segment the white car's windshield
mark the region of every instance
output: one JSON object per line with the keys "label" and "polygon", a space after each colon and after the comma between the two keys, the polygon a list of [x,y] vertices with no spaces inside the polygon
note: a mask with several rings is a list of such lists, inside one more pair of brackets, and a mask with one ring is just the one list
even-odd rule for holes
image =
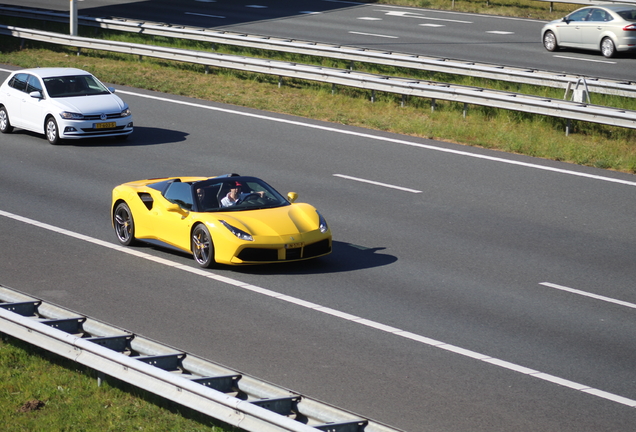
{"label": "white car's windshield", "polygon": [[76,76],[71,76],[51,77],[43,79],[48,95],[53,98],[66,97],[88,96],[95,95],[106,94],[110,93],[108,89],[91,75],[78,75]]}

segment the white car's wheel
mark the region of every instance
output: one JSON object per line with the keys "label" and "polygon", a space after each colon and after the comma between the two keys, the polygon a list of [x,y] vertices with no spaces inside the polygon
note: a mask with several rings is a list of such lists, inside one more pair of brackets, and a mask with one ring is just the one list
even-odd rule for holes
{"label": "white car's wheel", "polygon": [[53,117],[47,117],[45,124],[45,131],[47,139],[51,145],[56,145],[60,143],[59,131],[57,123]]}
{"label": "white car's wheel", "polygon": [[616,50],[615,45],[611,38],[607,37],[605,37],[601,42],[601,51],[603,55],[607,58],[611,58],[615,56],[616,54]]}
{"label": "white car's wheel", "polygon": [[8,114],[5,107],[3,106],[1,107],[0,108],[0,132],[3,133],[9,133],[13,131],[13,127],[11,126]]}
{"label": "white car's wheel", "polygon": [[544,34],[543,39],[543,44],[546,50],[550,51],[551,52],[556,51],[559,47],[557,41],[556,36],[552,31],[548,31]]}

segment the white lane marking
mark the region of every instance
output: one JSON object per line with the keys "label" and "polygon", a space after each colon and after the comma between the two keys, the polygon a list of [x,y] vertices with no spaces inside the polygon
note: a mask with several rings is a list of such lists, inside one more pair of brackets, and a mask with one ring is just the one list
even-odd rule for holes
{"label": "white lane marking", "polygon": [[473,351],[432,339],[377,322],[326,307],[320,305],[227,277],[215,274],[210,271],[185,265],[119,245],[114,244],[21,216],[0,210],[0,215],[21,222],[97,245],[128,254],[193,274],[211,279],[293,304],[336,317],[390,334],[481,361],[519,373],[576,390],[633,408],[636,407],[636,400],[631,399],[538,371]]}
{"label": "white lane marking", "polygon": [[322,12],[312,11],[299,11],[300,14],[322,14]]}
{"label": "white lane marking", "polygon": [[441,24],[432,24],[429,23],[425,24],[419,24],[419,26],[428,27],[445,27],[445,25]]}
{"label": "white lane marking", "polygon": [[[312,124],[299,121],[290,120],[257,114],[247,113],[225,108],[214,107],[192,102],[174,100],[169,98],[143,94],[117,89],[118,93],[155,100],[178,104],[215,111],[287,124],[331,132],[335,133],[397,144],[469,157],[503,163],[536,169],[581,177],[632,186],[636,186],[636,181],[631,181],[574,171],[507,159],[464,151],[460,150],[456,150],[399,139],[384,137],[371,134],[351,131],[340,129],[334,127]],[[6,72],[13,72],[9,70],[0,69]]]}
{"label": "white lane marking", "polygon": [[572,293],[583,296],[588,297],[607,302],[631,308],[636,309],[636,304],[595,294],[555,284],[548,282],[543,282],[538,285],[541,285],[552,288]]}
{"label": "white lane marking", "polygon": [[386,35],[378,34],[366,33],[362,32],[350,31],[348,33],[375,37],[388,38],[396,39],[399,37],[395,36]]}
{"label": "white lane marking", "polygon": [[398,186],[364,179],[340,174],[333,174],[333,176],[351,180],[361,182],[372,184],[384,187],[400,190],[413,193],[422,193],[422,191],[403,187]]}
{"label": "white lane marking", "polygon": [[504,31],[488,31],[485,33],[496,34],[503,35],[507,35],[514,34],[514,32]]}
{"label": "white lane marking", "polygon": [[359,17],[356,19],[361,20],[377,21],[382,20],[382,18],[372,17]]}
{"label": "white lane marking", "polygon": [[198,13],[189,12],[185,12],[186,15],[191,15],[207,17],[216,18],[226,18],[225,16],[221,16],[213,15]]}
{"label": "white lane marking", "polygon": [[616,64],[616,62],[612,61],[599,60],[582,58],[558,55],[553,55],[553,57],[558,58],[573,60],[583,61],[601,63],[612,64]]}
{"label": "white lane marking", "polygon": [[450,22],[466,24],[472,24],[472,21],[456,20],[440,18],[431,17],[410,12],[389,11],[384,13],[389,16],[396,16],[410,18],[415,18],[419,19],[430,20]]}

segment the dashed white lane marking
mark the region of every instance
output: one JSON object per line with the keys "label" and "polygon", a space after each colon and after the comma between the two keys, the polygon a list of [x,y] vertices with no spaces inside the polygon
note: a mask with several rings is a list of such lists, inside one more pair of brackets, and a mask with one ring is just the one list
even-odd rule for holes
{"label": "dashed white lane marking", "polygon": [[382,18],[372,17],[359,17],[356,19],[360,20],[377,21],[378,21],[382,20]]}
{"label": "dashed white lane marking", "polygon": [[424,24],[419,24],[419,26],[428,27],[445,27],[445,25],[441,24],[437,24],[428,23]]}
{"label": "dashed white lane marking", "polygon": [[166,259],[156,257],[140,251],[111,243],[28,218],[0,210],[0,215],[24,223],[117,251],[125,253],[193,274],[211,279],[306,308],[384,332],[467,357],[471,358],[532,377],[536,378],[614,402],[634,408],[636,404],[636,400],[630,399],[582,384],[548,374],[483,354],[429,338],[357,316],[322,306],[318,304],[300,299],[224,276],[215,274],[210,271],[185,265]]}
{"label": "dashed white lane marking", "polygon": [[494,34],[503,35],[507,35],[514,34],[514,32],[506,31],[488,31],[485,33]]}
{"label": "dashed white lane marking", "polygon": [[559,285],[548,282],[541,282],[540,285],[572,293],[583,296],[588,297],[607,302],[631,308],[636,309],[636,304],[599,295],[580,290]]}
{"label": "dashed white lane marking", "polygon": [[380,34],[367,33],[363,32],[350,31],[347,33],[351,34],[355,34],[368,36],[386,38],[390,38],[395,39],[399,38],[397,36],[393,36]]}
{"label": "dashed white lane marking", "polygon": [[386,11],[385,14],[389,16],[395,16],[420,19],[429,20],[441,21],[458,23],[467,24],[472,24],[472,21],[459,20],[431,17],[415,13],[410,12],[394,11]]}
{"label": "dashed white lane marking", "polygon": [[422,191],[394,185],[379,182],[360,178],[339,174],[333,174],[333,176],[351,180],[376,185],[389,188],[400,190],[413,193],[422,193]]}

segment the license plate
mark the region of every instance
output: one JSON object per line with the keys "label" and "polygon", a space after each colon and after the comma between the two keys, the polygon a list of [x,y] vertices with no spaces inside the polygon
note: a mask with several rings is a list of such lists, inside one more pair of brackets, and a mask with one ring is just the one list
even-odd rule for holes
{"label": "license plate", "polygon": [[95,126],[96,129],[101,129],[112,128],[116,127],[116,123],[114,122],[107,122],[105,123],[96,123]]}
{"label": "license plate", "polygon": [[285,247],[287,249],[292,249],[299,248],[303,246],[303,243],[294,243],[290,244],[286,244]]}

